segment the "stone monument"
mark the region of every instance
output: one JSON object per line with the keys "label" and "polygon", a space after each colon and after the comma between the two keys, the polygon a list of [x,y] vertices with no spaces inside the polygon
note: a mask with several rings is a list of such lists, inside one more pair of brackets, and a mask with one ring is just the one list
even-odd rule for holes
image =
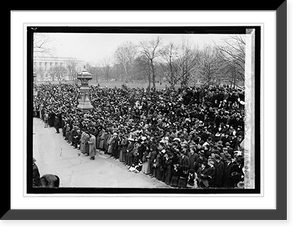
{"label": "stone monument", "polygon": [[89,88],[88,81],[92,79],[92,75],[84,68],[82,71],[77,74],[77,79],[81,81],[80,94],[79,103],[77,107],[79,109],[84,112],[88,112],[88,111],[93,109],[93,107],[91,104],[89,96]]}

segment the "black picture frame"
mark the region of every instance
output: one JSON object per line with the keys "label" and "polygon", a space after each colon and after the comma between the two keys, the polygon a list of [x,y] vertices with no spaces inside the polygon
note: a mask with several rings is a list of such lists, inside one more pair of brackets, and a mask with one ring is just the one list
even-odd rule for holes
{"label": "black picture frame", "polygon": [[[267,8],[263,7],[250,7],[245,9],[252,10],[276,10],[276,91],[277,95],[276,100],[276,142],[281,142],[276,144],[276,169],[277,173],[276,182],[276,209],[245,209],[241,210],[235,209],[201,209],[149,210],[145,209],[139,210],[135,209],[117,210],[108,209],[104,210],[93,210],[89,209],[81,210],[77,209],[73,210],[28,209],[11,209],[11,190],[10,169],[11,163],[10,158],[8,155],[2,160],[8,169],[1,171],[7,182],[3,187],[1,209],[0,215],[2,220],[283,220],[287,219],[287,120],[287,1],[277,1],[271,6]],[[234,8],[216,9],[219,10],[246,10],[241,8]],[[202,10],[216,10],[213,6]]]}

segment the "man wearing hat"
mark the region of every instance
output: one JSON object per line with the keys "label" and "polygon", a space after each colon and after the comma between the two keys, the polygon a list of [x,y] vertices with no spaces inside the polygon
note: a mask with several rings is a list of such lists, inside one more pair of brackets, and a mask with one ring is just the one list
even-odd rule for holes
{"label": "man wearing hat", "polygon": [[240,171],[239,170],[237,162],[235,157],[228,156],[228,158],[225,164],[224,169],[224,186],[227,188],[233,188],[236,183],[236,172]]}
{"label": "man wearing hat", "polygon": [[59,133],[59,128],[60,124],[59,117],[56,115],[55,114],[54,121],[54,126],[56,130],[56,133]]}
{"label": "man wearing hat", "polygon": [[189,172],[190,165],[189,160],[189,158],[184,154],[182,152],[179,158],[179,164],[180,174],[178,182],[178,187],[181,188],[186,188],[187,184],[187,180]]}
{"label": "man wearing hat", "polygon": [[133,155],[134,143],[135,143],[133,138],[131,134],[130,137],[128,139],[129,142],[127,148],[126,152],[127,154],[127,161],[125,161],[126,163],[126,165],[131,166],[132,166],[133,162]]}
{"label": "man wearing hat", "polygon": [[119,141],[118,137],[118,133],[116,132],[114,132],[113,135],[111,143],[111,154],[113,158],[118,159],[118,154],[119,156],[118,149],[118,141]]}
{"label": "man wearing hat", "polygon": [[221,160],[221,159],[220,155],[216,154],[215,156],[215,160],[214,165],[215,170],[214,183],[215,187],[223,187],[223,182],[224,168],[224,164]]}

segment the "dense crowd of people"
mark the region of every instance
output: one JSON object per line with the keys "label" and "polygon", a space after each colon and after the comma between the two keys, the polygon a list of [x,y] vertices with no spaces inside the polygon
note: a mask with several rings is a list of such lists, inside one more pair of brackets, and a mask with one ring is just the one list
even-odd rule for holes
{"label": "dense crowd of people", "polygon": [[35,87],[37,94],[34,98],[34,115],[41,118],[45,123],[45,127],[55,127],[57,134],[61,128],[63,136],[74,147],[80,149],[83,154],[89,155],[91,159],[95,159],[96,149],[101,150],[128,166],[128,171],[141,172],[164,182],[172,187],[185,188],[241,188],[243,181],[244,156],[242,143],[244,138],[244,92],[227,86],[212,86],[190,87],[175,89],[166,88],[162,90],[146,90],[142,88],[129,88],[125,86],[121,88],[110,88],[98,86],[91,86],[89,93],[93,109],[86,113],[77,109],[79,94],[79,86],[74,84],[41,84]]}

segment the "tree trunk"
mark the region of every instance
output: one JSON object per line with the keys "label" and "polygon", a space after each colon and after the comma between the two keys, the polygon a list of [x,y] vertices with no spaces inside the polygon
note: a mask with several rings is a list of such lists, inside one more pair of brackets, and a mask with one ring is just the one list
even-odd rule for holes
{"label": "tree trunk", "polygon": [[152,79],[154,91],[156,89],[155,82],[155,74],[153,60],[151,60],[151,67]]}
{"label": "tree trunk", "polygon": [[237,71],[235,67],[234,72],[235,70],[234,75],[234,82],[233,85],[234,83],[234,88],[236,88],[236,81]]}
{"label": "tree trunk", "polygon": [[148,89],[150,92],[151,86],[151,75],[149,73],[148,80],[149,82]]}

